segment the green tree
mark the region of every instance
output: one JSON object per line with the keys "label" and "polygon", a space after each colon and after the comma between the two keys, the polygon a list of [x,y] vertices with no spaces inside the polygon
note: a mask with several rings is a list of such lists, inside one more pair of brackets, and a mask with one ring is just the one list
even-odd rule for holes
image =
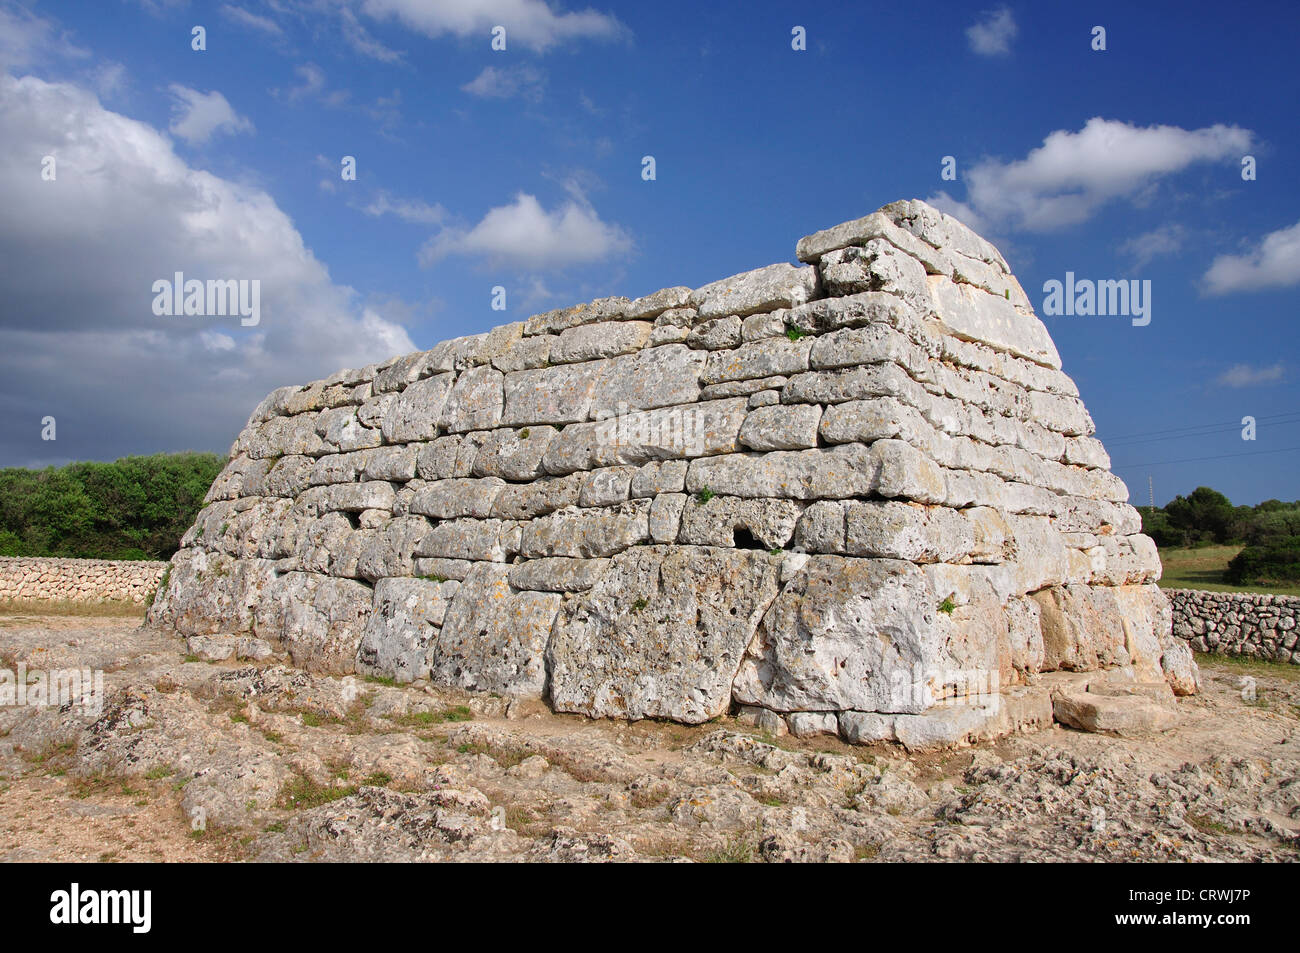
{"label": "green tree", "polygon": [[174,553],[185,530],[191,525],[213,480],[225,463],[214,454],[179,453],[124,458],[112,463],[85,462],[37,471],[15,468],[0,470],[0,555],[52,556],[125,559],[165,559]]}
{"label": "green tree", "polygon": [[1170,526],[1183,532],[1188,544],[1211,540],[1221,543],[1230,542],[1237,517],[1236,510],[1225,495],[1208,487],[1199,487],[1187,497],[1178,496],[1165,507]]}

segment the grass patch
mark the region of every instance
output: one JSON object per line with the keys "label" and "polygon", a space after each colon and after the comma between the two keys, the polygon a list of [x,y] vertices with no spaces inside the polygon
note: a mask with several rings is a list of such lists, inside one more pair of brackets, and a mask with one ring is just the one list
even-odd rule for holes
{"label": "grass patch", "polygon": [[26,615],[45,616],[110,618],[143,618],[146,611],[146,605],[119,601],[96,603],[84,603],[66,600],[0,600],[0,615]]}
{"label": "grass patch", "polygon": [[1195,652],[1195,658],[1198,665],[1210,671],[1225,670],[1235,673],[1273,677],[1289,681],[1300,681],[1300,666],[1293,663],[1264,660],[1242,656],[1234,656]]}
{"label": "grass patch", "polygon": [[757,841],[752,835],[736,834],[731,836],[722,848],[707,853],[700,859],[706,863],[721,863],[725,864],[742,863],[753,863],[757,861]]}
{"label": "grass patch", "polygon": [[309,809],[336,801],[354,794],[358,788],[354,785],[326,785],[318,783],[305,774],[297,773],[283,784],[275,805],[283,809],[294,810]]}
{"label": "grass patch", "polygon": [[1189,813],[1184,816],[1190,825],[1202,833],[1227,834],[1233,834],[1237,833],[1234,829],[1210,818],[1206,815]]}
{"label": "grass patch", "polygon": [[481,754],[490,757],[502,768],[509,768],[517,765],[534,753],[522,748],[506,747],[473,742],[466,742],[456,747],[457,752],[463,754]]}
{"label": "grass patch", "polygon": [[1279,584],[1271,585],[1239,586],[1224,582],[1224,575],[1228,562],[1244,548],[1239,545],[1213,545],[1196,547],[1165,547],[1158,551],[1164,571],[1158,585],[1163,588],[1197,589],[1217,592],[1252,593],[1256,592],[1300,596],[1300,586]]}
{"label": "grass patch", "polygon": [[473,713],[468,707],[461,705],[449,707],[440,711],[423,711],[387,716],[394,724],[409,727],[419,727],[445,723],[464,722],[473,720]]}
{"label": "grass patch", "polygon": [[132,787],[126,778],[105,773],[97,773],[90,775],[72,777],[69,782],[71,796],[76,799],[83,799],[96,795],[115,793],[125,796],[132,796],[139,795],[142,791]]}

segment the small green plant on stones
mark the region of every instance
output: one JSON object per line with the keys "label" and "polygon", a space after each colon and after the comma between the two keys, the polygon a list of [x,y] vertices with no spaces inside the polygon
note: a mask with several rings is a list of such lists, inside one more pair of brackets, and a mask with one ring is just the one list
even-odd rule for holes
{"label": "small green plant on stones", "polygon": [[956,604],[953,600],[952,595],[945,597],[938,607],[938,611],[946,614],[951,615],[956,608]]}
{"label": "small green plant on stones", "polygon": [[695,495],[695,502],[699,505],[708,503],[716,494],[706,485]]}

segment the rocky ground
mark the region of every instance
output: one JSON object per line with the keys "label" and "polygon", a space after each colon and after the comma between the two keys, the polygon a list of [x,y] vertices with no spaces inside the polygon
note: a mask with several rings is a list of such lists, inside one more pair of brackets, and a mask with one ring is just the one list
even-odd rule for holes
{"label": "rocky ground", "polygon": [[[98,718],[55,708],[0,707],[0,860],[51,860],[881,861],[994,860],[1276,861],[1300,859],[1300,667],[1202,659],[1204,692],[1179,700],[1177,725],[1165,732],[1127,737],[1083,733],[1060,727],[939,754],[910,756],[895,746],[851,747],[831,738],[772,738],[728,718],[695,728],[658,722],[620,723],[551,714],[542,704],[298,673],[271,658],[255,663],[198,661],[179,638],[133,619],[0,616],[0,669],[104,669],[106,698]],[[1255,679],[1253,700],[1240,691],[1245,676]]]}

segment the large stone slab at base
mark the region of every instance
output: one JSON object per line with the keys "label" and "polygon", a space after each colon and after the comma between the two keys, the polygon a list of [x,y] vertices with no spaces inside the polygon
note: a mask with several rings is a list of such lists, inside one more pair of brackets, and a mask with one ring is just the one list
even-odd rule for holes
{"label": "large stone slab at base", "polygon": [[398,682],[405,683],[429,676],[434,646],[451,601],[461,584],[454,580],[438,582],[424,578],[383,578],[375,585],[374,610],[366,624],[357,655],[357,670],[363,674],[391,678]]}
{"label": "large stone slab at base", "polygon": [[760,624],[756,638],[747,650],[734,686],[735,701],[780,711],[831,711],[846,710],[917,712],[929,706],[922,693],[928,671],[940,662],[941,644],[935,624],[936,602],[924,573],[911,562],[889,559],[862,559],[823,555],[811,557],[787,583]]}
{"label": "large stone slab at base", "polygon": [[254,631],[260,638],[279,640],[289,651],[295,665],[312,671],[336,674],[353,672],[364,625],[371,612],[373,593],[370,587],[352,580],[331,578],[314,573],[292,572],[273,580],[255,609]]}
{"label": "large stone slab at base", "polygon": [[200,549],[182,549],[173,558],[169,573],[164,577],[165,587],[160,589],[149,618],[157,624],[173,626],[179,634],[187,636],[223,632],[249,632],[253,629],[254,610],[275,578],[273,563],[268,560],[233,559],[223,554]]}
{"label": "large stone slab at base", "polygon": [[1054,716],[1051,695],[1045,688],[1019,687],[996,694],[941,705],[917,714],[883,714],[875,712],[843,711],[837,716],[840,735],[851,744],[902,743],[910,752],[961,746],[1019,732],[1035,731],[1052,726]]}
{"label": "large stone slab at base", "polygon": [[542,694],[547,683],[543,654],[562,597],[559,593],[515,590],[509,585],[509,566],[484,562],[472,568],[460,585],[435,642],[430,659],[430,679],[436,684],[476,691],[493,691],[504,694]]}
{"label": "large stone slab at base", "polygon": [[615,557],[606,573],[592,589],[571,601],[557,622],[546,656],[550,670],[550,699],[554,709],[597,717],[664,718],[695,724],[726,713],[731,700],[731,684],[753,632],[776,594],[781,557],[762,552],[714,548],[654,546],[634,549]]}

